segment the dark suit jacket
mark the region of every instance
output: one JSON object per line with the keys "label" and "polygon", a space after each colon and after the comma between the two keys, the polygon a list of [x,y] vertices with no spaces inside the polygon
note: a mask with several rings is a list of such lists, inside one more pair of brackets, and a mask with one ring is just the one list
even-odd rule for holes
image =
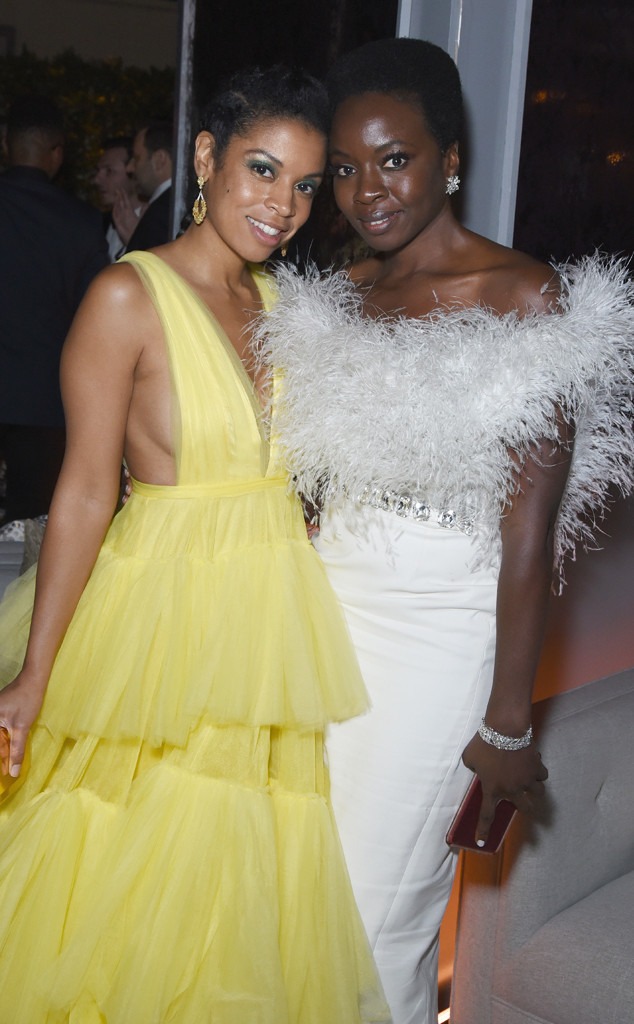
{"label": "dark suit jacket", "polygon": [[149,204],[141,217],[137,226],[130,239],[126,248],[126,253],[135,250],[146,250],[165,243],[171,240],[170,225],[170,208],[172,191],[170,187]]}
{"label": "dark suit jacket", "polygon": [[100,213],[66,193],[50,181],[44,172],[32,167],[13,167],[0,174],[0,423],[23,424],[34,426],[64,425],[59,388],[59,361],[62,345],[83,294],[94,275],[109,263]]}

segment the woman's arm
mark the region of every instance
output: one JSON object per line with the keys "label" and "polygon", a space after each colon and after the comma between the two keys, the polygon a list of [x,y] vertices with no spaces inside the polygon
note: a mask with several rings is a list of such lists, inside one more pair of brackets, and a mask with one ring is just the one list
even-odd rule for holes
{"label": "woman's arm", "polygon": [[23,667],[17,678],[0,693],[0,724],[10,735],[10,759],[5,749],[1,769],[17,776],[22,761],[27,734],[41,707],[53,662],[96,559],[116,506],[127,417],[132,395],[135,370],[142,348],[143,325],[139,320],[141,305],[138,295],[140,284],[132,268],[114,267],[105,271],[92,285],[75,318],[62,354],[61,379],[67,429],[66,454],[52,502],[39,561],[32,625]]}
{"label": "woman's arm", "polygon": [[[485,715],[485,723],[503,736],[519,737],[527,732],[531,721],[531,697],[541,649],[552,578],[554,526],[569,470],[572,448],[572,429],[560,421],[560,444],[543,441],[519,473],[521,489],[501,520],[502,555],[497,596],[497,636],[493,683]],[[483,791],[482,809],[476,832],[476,839],[486,839],[498,800],[509,799],[522,811],[530,812],[535,799],[542,795],[547,774],[533,741],[522,750],[501,750],[487,743],[476,733],[464,751],[463,762],[481,779]]]}

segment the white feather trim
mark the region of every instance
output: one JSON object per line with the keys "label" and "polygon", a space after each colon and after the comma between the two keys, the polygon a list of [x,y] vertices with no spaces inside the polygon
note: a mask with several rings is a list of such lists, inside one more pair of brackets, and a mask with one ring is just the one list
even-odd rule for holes
{"label": "white feather trim", "polygon": [[330,496],[359,495],[369,486],[416,494],[436,508],[455,508],[476,518],[476,535],[484,563],[497,557],[500,511],[518,485],[509,448],[526,461],[531,445],[539,438],[558,440],[557,407],[575,426],[575,444],[571,470],[557,521],[556,565],[574,552],[575,542],[590,546],[614,485],[626,494],[634,485],[634,437],[631,418],[634,381],[634,289],[624,261],[597,256],[558,268],[564,287],[557,313],[499,316],[481,307],[444,310],[423,319],[387,318],[374,321],[363,316],[361,297],[344,272],[321,278],[315,269],[302,278],[291,267],[278,270],[279,301],[259,325],[258,342],[262,358],[280,371],[273,424],[298,491],[317,503],[327,480]]}

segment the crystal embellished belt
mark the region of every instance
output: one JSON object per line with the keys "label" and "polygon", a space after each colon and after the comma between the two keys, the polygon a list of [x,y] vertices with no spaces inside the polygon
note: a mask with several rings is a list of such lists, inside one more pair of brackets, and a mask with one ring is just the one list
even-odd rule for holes
{"label": "crystal embellished belt", "polygon": [[385,511],[394,513],[402,518],[412,519],[417,522],[435,522],[440,526],[447,529],[457,529],[469,536],[473,533],[474,525],[474,516],[465,516],[451,509],[436,509],[414,495],[398,493],[389,489],[374,488],[366,487],[357,500],[362,505]]}

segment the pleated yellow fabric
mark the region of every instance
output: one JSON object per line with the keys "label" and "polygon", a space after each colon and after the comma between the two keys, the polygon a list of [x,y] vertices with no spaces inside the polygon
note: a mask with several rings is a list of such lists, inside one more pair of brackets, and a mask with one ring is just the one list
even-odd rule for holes
{"label": "pleated yellow fabric", "polygon": [[[41,713],[32,732],[32,762],[24,785],[0,807],[0,1024],[348,1024],[389,1020],[349,883],[331,810],[323,747],[324,726],[363,711],[366,698],[340,612],[305,533],[302,513],[267,441],[254,388],[230,342],[190,287],[156,255],[139,251],[124,258],[138,271],[162,320],[171,367],[178,482],[173,488],[134,482],[131,498],[114,520],[56,660]],[[0,609],[0,678],[6,684],[21,663],[32,608],[34,573],[14,583]],[[253,270],[266,303],[272,300],[267,276]]]}

